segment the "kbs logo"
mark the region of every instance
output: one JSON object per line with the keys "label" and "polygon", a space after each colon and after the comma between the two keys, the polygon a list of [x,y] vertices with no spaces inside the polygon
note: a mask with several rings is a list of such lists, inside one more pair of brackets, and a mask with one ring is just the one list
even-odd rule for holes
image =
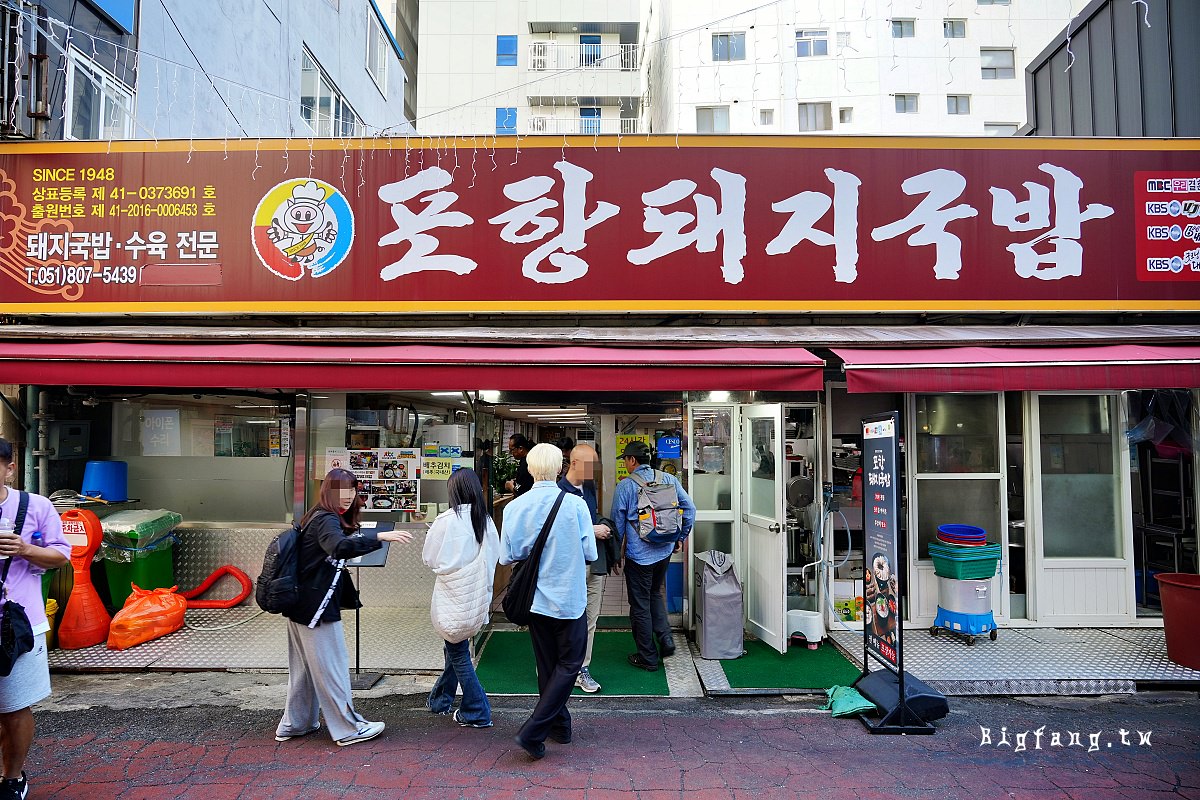
{"label": "kbs logo", "polygon": [[1179,241],[1183,235],[1183,230],[1180,225],[1156,225],[1158,226],[1147,226],[1147,238],[1152,241]]}

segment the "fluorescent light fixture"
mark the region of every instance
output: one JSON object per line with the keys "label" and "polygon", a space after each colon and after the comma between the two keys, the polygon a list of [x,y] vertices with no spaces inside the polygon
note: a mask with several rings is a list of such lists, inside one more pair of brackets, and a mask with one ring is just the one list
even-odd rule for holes
{"label": "fluorescent light fixture", "polygon": [[564,413],[529,414],[529,417],[534,419],[555,418],[574,418],[578,419],[588,417],[587,412],[567,412]]}
{"label": "fluorescent light fixture", "polygon": [[430,392],[430,396],[441,397],[461,397],[462,393],[461,391],[441,391],[439,392]]}
{"label": "fluorescent light fixture", "polygon": [[526,413],[535,412],[559,412],[582,413],[586,413],[586,410],[577,407],[573,408],[569,407],[509,407],[508,410],[512,412]]}
{"label": "fluorescent light fixture", "polygon": [[234,405],[233,408],[242,409],[274,409],[279,408],[281,406],[269,404],[263,405],[245,404],[243,405]]}
{"label": "fluorescent light fixture", "polygon": [[252,419],[250,420],[245,420],[245,424],[258,425],[275,425],[279,423],[279,420],[263,419],[256,420]]}
{"label": "fluorescent light fixture", "polygon": [[659,422],[674,421],[681,421],[683,417],[679,416],[675,416],[677,417],[672,417],[660,418]]}
{"label": "fluorescent light fixture", "polygon": [[708,401],[713,402],[727,402],[730,397],[730,391],[713,391],[709,393]]}

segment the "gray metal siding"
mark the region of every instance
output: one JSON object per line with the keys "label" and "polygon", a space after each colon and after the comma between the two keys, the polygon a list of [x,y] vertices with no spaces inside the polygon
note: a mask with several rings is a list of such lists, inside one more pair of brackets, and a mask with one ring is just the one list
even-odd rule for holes
{"label": "gray metal siding", "polygon": [[1142,70],[1139,34],[1141,23],[1135,12],[1138,7],[1130,5],[1112,5],[1114,40],[1113,56],[1116,67],[1117,102],[1118,116],[1118,135],[1137,137],[1143,136],[1142,115],[1143,102],[1140,82]]}
{"label": "gray metal siding", "polygon": [[1074,57],[1073,65],[1067,76],[1069,83],[1072,131],[1077,135],[1091,136],[1094,132],[1092,115],[1093,111],[1091,76],[1092,60],[1090,50],[1089,30],[1085,28],[1073,37],[1071,52]]}
{"label": "gray metal siding", "polygon": [[1196,101],[1200,93],[1200,15],[1200,3],[1187,4],[1174,1],[1171,5],[1169,23],[1172,45],[1172,67],[1175,78],[1174,105],[1175,124],[1179,135],[1192,136],[1200,135],[1200,102]]}
{"label": "gray metal siding", "polygon": [[1106,6],[1097,13],[1088,29],[1091,71],[1091,92],[1094,126],[1093,135],[1111,137],[1118,135],[1115,63],[1112,57],[1113,49],[1112,16],[1110,8]]}

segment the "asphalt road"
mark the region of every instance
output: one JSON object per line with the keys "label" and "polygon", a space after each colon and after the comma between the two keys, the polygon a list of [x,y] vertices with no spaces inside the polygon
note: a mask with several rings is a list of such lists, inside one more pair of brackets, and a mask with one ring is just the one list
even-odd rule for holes
{"label": "asphalt road", "polygon": [[933,736],[870,736],[856,720],[833,720],[815,698],[656,700],[591,697],[573,701],[576,740],[568,745],[547,744],[547,757],[533,763],[510,740],[533,703],[527,698],[493,698],[495,728],[470,730],[422,710],[421,682],[401,687],[395,679],[355,702],[365,717],[385,720],[388,730],[375,741],[337,748],[323,732],[280,744],[272,738],[281,705],[283,675],[178,674],[129,676],[55,676],[56,698],[37,711],[38,737],[27,765],[34,799],[231,798],[413,798],[623,798],[689,800],[744,798],[1074,798],[1078,799],[1200,797],[1200,697],[1193,693],[1157,693],[1107,698],[953,699],[951,712]]}

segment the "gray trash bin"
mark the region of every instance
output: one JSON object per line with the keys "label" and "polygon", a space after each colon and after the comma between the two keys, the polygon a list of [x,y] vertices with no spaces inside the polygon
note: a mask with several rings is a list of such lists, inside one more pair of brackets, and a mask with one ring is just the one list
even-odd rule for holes
{"label": "gray trash bin", "polygon": [[744,622],[742,585],[736,574],[731,555],[715,550],[710,550],[694,555],[697,560],[695,580],[696,584],[696,640],[702,659],[732,659],[743,655],[743,632]]}

